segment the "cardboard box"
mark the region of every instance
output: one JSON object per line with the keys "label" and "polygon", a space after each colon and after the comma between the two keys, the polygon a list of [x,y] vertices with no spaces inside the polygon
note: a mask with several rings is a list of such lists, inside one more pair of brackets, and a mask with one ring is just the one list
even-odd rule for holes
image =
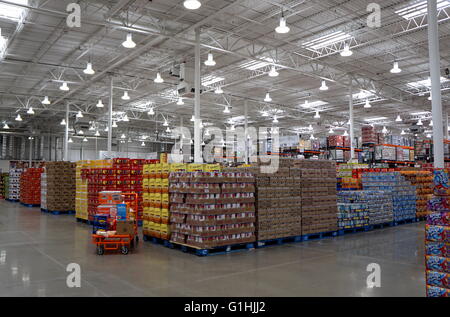
{"label": "cardboard box", "polygon": [[134,235],[134,221],[124,220],[125,221],[121,220],[116,222],[116,231],[117,235]]}

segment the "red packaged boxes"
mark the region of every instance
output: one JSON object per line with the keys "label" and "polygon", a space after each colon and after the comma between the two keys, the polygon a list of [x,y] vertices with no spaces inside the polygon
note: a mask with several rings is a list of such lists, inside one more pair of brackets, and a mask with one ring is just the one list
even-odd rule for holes
{"label": "red packaged boxes", "polygon": [[21,174],[20,181],[20,200],[23,204],[32,205],[40,205],[41,201],[41,175],[43,172],[43,168],[28,168],[25,172]]}

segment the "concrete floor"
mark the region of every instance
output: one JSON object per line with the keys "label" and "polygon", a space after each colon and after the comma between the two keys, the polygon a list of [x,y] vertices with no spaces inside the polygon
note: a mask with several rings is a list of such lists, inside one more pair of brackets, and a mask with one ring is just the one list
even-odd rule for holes
{"label": "concrete floor", "polygon": [[[72,215],[57,216],[41,213],[39,208],[26,208],[17,203],[0,201],[0,296],[307,296],[425,296],[423,240],[424,236],[424,223],[407,225],[334,238],[273,247],[224,255],[211,256],[203,258],[148,243],[140,243],[135,252],[127,256],[119,254],[97,256],[90,240],[90,226],[77,223]],[[68,288],[66,284],[66,266],[70,263],[78,263],[81,267],[81,288]],[[378,263],[381,267],[381,288],[367,288],[366,281],[369,274],[365,269],[369,263]]]}

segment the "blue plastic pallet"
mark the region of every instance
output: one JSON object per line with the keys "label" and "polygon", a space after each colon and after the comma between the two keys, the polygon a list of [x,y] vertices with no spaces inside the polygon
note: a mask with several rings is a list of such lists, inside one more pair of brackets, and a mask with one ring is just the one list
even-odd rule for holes
{"label": "blue plastic pallet", "polygon": [[71,214],[75,214],[75,211],[53,211],[46,209],[41,208],[41,211],[47,213],[53,214],[54,215]]}
{"label": "blue plastic pallet", "polygon": [[148,235],[144,235],[143,238],[144,241],[153,242],[151,243],[167,246],[165,247],[173,248],[172,244],[167,240],[166,240],[159,238],[153,237]]}
{"label": "blue plastic pallet", "polygon": [[20,204],[26,207],[32,208],[33,207],[40,207],[40,204],[28,204],[22,203]]}
{"label": "blue plastic pallet", "polygon": [[339,235],[349,234],[361,232],[366,232],[371,230],[374,228],[371,226],[366,226],[362,227],[353,228],[343,229],[339,229],[338,232]]}
{"label": "blue plastic pallet", "polygon": [[10,198],[6,199],[6,201],[11,202],[19,202],[18,198],[17,200],[13,199],[8,199]]}
{"label": "blue plastic pallet", "polygon": [[303,241],[303,236],[292,236],[290,237],[286,237],[273,239],[263,240],[257,241],[256,246],[257,248],[270,247],[268,246],[281,245],[291,243],[295,243]]}
{"label": "blue plastic pallet", "polygon": [[302,241],[305,241],[314,240],[338,236],[338,231],[330,231],[328,232],[324,232],[308,234],[302,235]]}
{"label": "blue plastic pallet", "polygon": [[252,250],[256,247],[254,243],[247,243],[231,245],[211,248],[212,249],[202,249],[183,244],[172,242],[168,242],[164,246],[174,249],[178,249],[186,253],[194,254],[198,256],[208,256],[213,255],[228,254],[232,253]]}
{"label": "blue plastic pallet", "polygon": [[410,224],[416,222],[416,219],[414,218],[410,219],[406,219],[397,221],[394,221],[394,226],[397,226],[406,224]]}
{"label": "blue plastic pallet", "polygon": [[76,221],[79,222],[86,224],[89,224],[89,220],[84,219],[80,218],[76,218]]}
{"label": "blue plastic pallet", "polygon": [[394,222],[389,222],[385,223],[375,224],[368,226],[371,227],[373,229],[382,229],[387,227],[391,227],[394,226]]}

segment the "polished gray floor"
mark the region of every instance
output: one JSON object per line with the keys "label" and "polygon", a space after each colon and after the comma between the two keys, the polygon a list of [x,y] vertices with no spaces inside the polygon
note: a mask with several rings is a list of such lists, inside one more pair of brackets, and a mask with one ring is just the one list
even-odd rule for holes
{"label": "polished gray floor", "polygon": [[[64,215],[58,216],[41,213],[38,208],[27,208],[15,203],[0,201],[0,296],[425,296],[423,247],[424,223],[407,225],[329,239],[299,243],[225,255],[210,256],[202,258],[148,243],[141,243],[134,253],[127,255],[116,254],[97,256],[90,240],[90,227],[76,222],[73,216]],[[81,288],[68,288],[66,282],[67,275],[66,268],[71,262],[81,265]],[[366,281],[369,274],[366,270],[369,263],[378,263],[381,268],[381,288],[368,288]]]}

